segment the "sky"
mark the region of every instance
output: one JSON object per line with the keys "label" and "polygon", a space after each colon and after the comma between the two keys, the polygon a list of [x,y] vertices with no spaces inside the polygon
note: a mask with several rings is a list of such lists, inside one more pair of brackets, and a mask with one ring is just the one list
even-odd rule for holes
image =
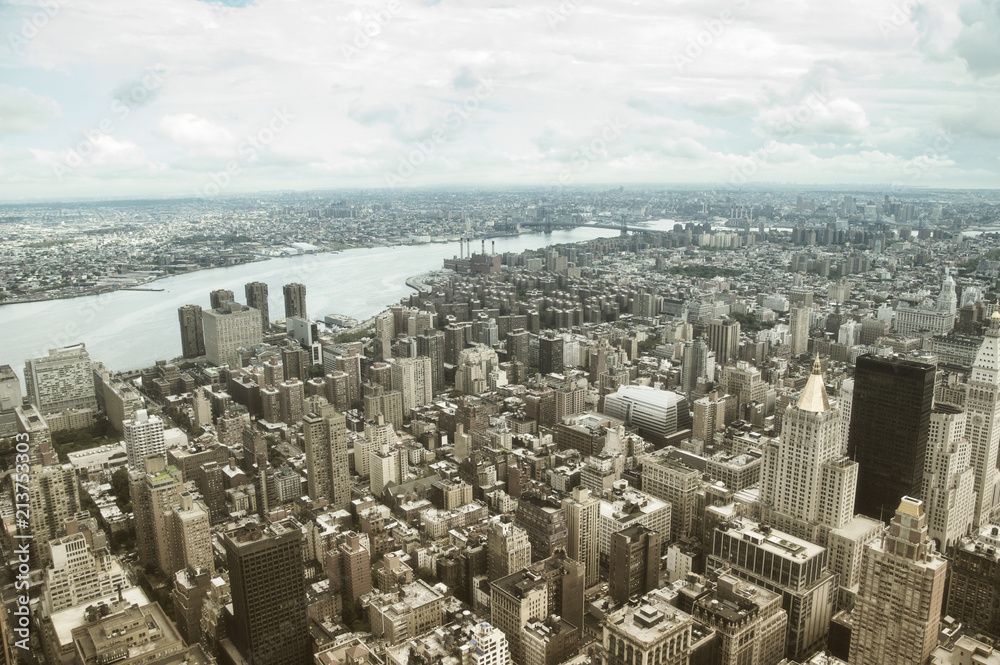
{"label": "sky", "polygon": [[398,0],[359,2],[317,0],[0,0],[0,202],[89,197],[194,196],[207,198],[265,190],[489,185],[554,186],[595,183],[770,183],[887,185],[891,187],[996,188],[1000,181],[1000,0],[781,0],[510,0]]}

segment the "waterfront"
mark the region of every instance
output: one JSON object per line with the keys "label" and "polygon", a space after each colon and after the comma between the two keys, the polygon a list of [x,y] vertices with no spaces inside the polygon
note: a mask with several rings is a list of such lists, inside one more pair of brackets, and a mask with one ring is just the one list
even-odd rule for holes
{"label": "waterfront", "polygon": [[[459,243],[433,244],[346,250],[335,254],[325,253],[280,258],[230,267],[205,270],[169,277],[149,284],[164,291],[119,291],[77,298],[13,304],[0,308],[0,364],[10,364],[23,380],[24,359],[45,355],[48,349],[84,342],[93,360],[102,362],[117,372],[151,365],[158,359],[168,359],[181,355],[177,308],[187,303],[209,308],[209,292],[219,288],[233,290],[238,301],[244,302],[244,283],[260,280],[268,284],[271,319],[283,317],[282,284],[300,282],[307,286],[307,307],[310,318],[319,319],[330,313],[346,314],[362,321],[414,291],[404,283],[407,278],[441,268],[443,260],[459,253]],[[551,244],[576,242],[617,235],[611,230],[580,227],[570,230],[495,238],[496,252],[518,252]],[[473,251],[480,251],[480,242],[473,241]]]}

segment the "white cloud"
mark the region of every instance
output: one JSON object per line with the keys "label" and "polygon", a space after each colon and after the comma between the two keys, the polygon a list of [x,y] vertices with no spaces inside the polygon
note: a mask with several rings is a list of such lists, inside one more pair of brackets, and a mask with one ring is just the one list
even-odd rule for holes
{"label": "white cloud", "polygon": [[0,137],[10,134],[25,133],[32,133],[44,131],[49,125],[61,115],[61,110],[58,104],[50,98],[35,94],[25,88],[15,88],[11,86],[0,84]]}
{"label": "white cloud", "polygon": [[156,133],[160,136],[179,146],[186,148],[197,154],[203,154],[215,156],[231,154],[235,151],[237,140],[231,131],[208,120],[190,113],[162,116],[156,127]]}

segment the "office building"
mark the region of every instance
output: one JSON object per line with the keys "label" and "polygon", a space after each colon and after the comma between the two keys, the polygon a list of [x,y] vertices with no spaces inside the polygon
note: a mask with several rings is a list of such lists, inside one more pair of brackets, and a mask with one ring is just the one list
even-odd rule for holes
{"label": "office building", "polygon": [[661,534],[640,524],[635,524],[611,535],[611,550],[609,570],[609,594],[618,604],[625,604],[633,595],[642,595],[658,587],[659,567],[662,544]]}
{"label": "office building", "polygon": [[[29,551],[33,567],[43,567],[51,563],[51,551],[47,544],[59,536],[66,520],[75,515],[82,509],[75,471],[71,464],[63,465],[33,465],[29,470],[28,494],[30,509],[28,513],[28,523],[33,544]],[[17,494],[18,488],[12,486],[12,492]]]}
{"label": "office building", "polygon": [[604,662],[608,665],[629,665],[653,663],[664,665],[684,665],[690,662],[693,643],[693,621],[690,615],[677,609],[661,592],[655,591],[646,595],[639,603],[626,605],[611,612],[603,623],[602,644],[606,656]]}
{"label": "office building", "polygon": [[572,488],[571,496],[562,499],[562,507],[565,512],[568,530],[567,539],[567,555],[571,558],[585,565],[585,584],[588,588],[600,582],[600,500],[591,494],[590,490],[580,487]]}
{"label": "office building", "polygon": [[682,395],[645,386],[623,386],[605,397],[603,413],[623,421],[630,427],[636,427],[642,435],[652,440],[657,447],[662,447],[668,440],[691,430],[692,420],[688,402]]}
{"label": "office building", "polygon": [[127,573],[117,557],[112,556],[106,547],[92,548],[84,532],[77,532],[48,542],[50,566],[44,569],[43,605],[46,616],[94,600],[115,595],[119,589],[128,589],[131,585]]}
{"label": "office building", "polygon": [[400,484],[407,469],[406,451],[402,448],[397,448],[395,444],[382,444],[369,453],[369,460],[370,488],[375,497],[380,497],[386,487],[390,484]]}
{"label": "office building", "polygon": [[233,627],[228,639],[245,661],[259,665],[312,665],[306,601],[301,527],[294,520],[286,519],[266,524],[250,523],[223,534],[222,543],[227,557],[233,609]]}
{"label": "office building", "polygon": [[926,333],[941,335],[951,332],[954,328],[956,317],[957,300],[954,281],[950,274],[945,276],[940,293],[935,301],[903,297],[897,298],[892,327],[899,335],[904,336]]}
{"label": "office building", "polygon": [[178,571],[186,568],[203,569],[210,573],[214,572],[214,564],[210,526],[211,521],[208,509],[202,501],[198,500],[189,492],[180,492],[174,504],[170,506],[164,516],[166,527],[166,543],[159,543],[160,549],[167,549],[166,564],[162,569],[167,576],[171,577]]}
{"label": "office building", "polygon": [[25,383],[27,399],[38,408],[39,412],[44,415],[71,409],[92,409],[96,411],[98,406],[94,378],[90,358],[85,343],[63,348],[50,349],[47,356],[25,360]]}
{"label": "office building", "polygon": [[498,520],[491,522],[487,528],[488,574],[488,580],[494,581],[528,567],[531,562],[531,546],[526,531],[512,523]]}
{"label": "office building", "polygon": [[684,462],[682,458],[675,457],[665,452],[658,451],[654,454],[647,454],[640,457],[642,485],[645,492],[670,504],[671,512],[669,542],[676,542],[682,538],[694,535],[694,527],[697,520],[698,492],[702,485],[702,472]]}
{"label": "office building", "polygon": [[189,304],[178,308],[178,314],[181,338],[182,354],[184,358],[197,358],[205,355],[205,344],[202,320],[202,307]]}
{"label": "office building", "polygon": [[869,545],[865,552],[860,588],[854,612],[854,625],[851,635],[849,662],[876,665],[903,663],[926,663],[937,644],[946,577],[947,561],[934,551],[922,502],[910,497],[903,497],[890,524],[889,532],[878,542]]}
{"label": "office building", "polygon": [[511,665],[508,640],[502,631],[487,622],[482,622],[477,624],[468,643],[460,647],[461,659],[461,665]]}
{"label": "office building", "polygon": [[212,576],[207,570],[201,569],[186,568],[175,573],[172,597],[177,627],[183,639],[189,644],[196,644],[200,642],[203,635],[201,626],[203,610],[213,586]]}
{"label": "office building", "polygon": [[600,516],[600,554],[602,570],[609,571],[609,560],[611,552],[611,541],[613,534],[637,524],[641,525],[660,534],[669,534],[671,526],[671,505],[648,494],[627,486],[627,480],[618,480],[613,483],[613,489],[601,497]]}
{"label": "office building", "polygon": [[320,408],[321,414],[309,413],[303,416],[303,434],[306,457],[308,490],[309,496],[315,500],[326,499],[333,505],[339,508],[347,508],[350,497],[349,443],[346,426],[346,417],[329,406]]}
{"label": "office building", "polygon": [[715,578],[708,593],[700,593],[694,603],[691,612],[694,619],[715,632],[715,657],[712,662],[721,665],[775,665],[782,661],[787,625],[787,614],[782,608],[782,595],[745,582],[721,569]]}
{"label": "office building", "polygon": [[558,550],[566,551],[568,528],[565,511],[558,502],[537,496],[525,495],[519,499],[515,514],[514,523],[526,532],[531,546],[532,560],[536,561],[550,557]]}
{"label": "office building", "polygon": [[361,596],[368,593],[371,589],[370,553],[368,547],[361,540],[361,536],[352,530],[345,535],[344,540],[337,548],[340,561],[341,579],[343,586],[343,595],[356,603]]}
{"label": "office building", "polygon": [[263,282],[254,282],[245,284],[246,305],[250,307],[258,310],[261,315],[262,332],[265,333],[270,329],[270,322],[268,292],[268,285]]}
{"label": "office building", "polygon": [[809,329],[811,309],[804,307],[794,307],[790,310],[789,317],[789,344],[792,357],[797,357],[808,352]]}
{"label": "office building", "polygon": [[306,286],[300,283],[291,283],[283,286],[284,306],[285,318],[291,317],[307,318],[306,299]]}
{"label": "office building", "polygon": [[903,496],[917,496],[921,493],[935,378],[935,366],[913,361],[865,355],[857,358],[849,439],[848,456],[859,464],[855,510],[870,517],[883,520],[890,515]]}
{"label": "office building", "polygon": [[711,548],[707,563],[707,570],[710,575],[728,567],[730,574],[754,586],[764,588],[782,595],[782,606],[788,616],[788,627],[785,646],[785,657],[799,659],[812,653],[825,641],[833,611],[836,593],[836,575],[828,569],[827,550],[820,546],[748,520],[721,523],[711,534]]}
{"label": "office building", "polygon": [[938,551],[945,552],[961,537],[971,534],[973,529],[975,506],[974,470],[971,465],[971,445],[966,436],[966,413],[960,408],[945,404],[937,404],[933,408],[930,418],[927,453],[925,459],[922,491],[930,539],[935,541]]}
{"label": "office building", "polygon": [[740,323],[734,319],[728,317],[720,319],[713,319],[707,324],[708,347],[715,355],[716,362],[723,365],[727,364],[731,360],[735,360],[738,354],[740,333]]}
{"label": "office building", "polygon": [[697,388],[699,381],[711,382],[715,380],[715,366],[717,359],[715,352],[710,350],[708,344],[702,336],[696,340],[685,343],[682,353],[681,376],[681,387],[687,395]]}
{"label": "office building", "polygon": [[263,341],[261,318],[261,314],[258,310],[230,301],[217,308],[201,312],[205,339],[206,359],[215,365],[224,366],[232,364],[241,366],[240,350],[252,348]]}
{"label": "office building", "polygon": [[368,613],[372,637],[384,641],[389,645],[396,645],[403,641],[414,638],[442,625],[444,615],[442,594],[422,579],[402,585],[398,590],[387,593],[374,593],[368,599]]}
{"label": "office building", "polygon": [[136,542],[139,559],[143,566],[150,566],[165,572],[170,568],[171,559],[168,518],[171,507],[179,503],[180,495],[184,490],[181,472],[176,467],[168,466],[162,457],[150,457],[143,461],[143,471],[133,471],[130,476],[130,497],[132,502],[136,535]]}
{"label": "office building", "polygon": [[445,386],[445,337],[443,332],[439,330],[427,330],[416,336],[418,356],[430,358],[432,382],[432,394],[442,391]]}
{"label": "office building", "polygon": [[974,526],[985,525],[995,518],[1000,504],[1000,472],[997,468],[998,455],[1000,455],[1000,311],[993,311],[985,329],[982,343],[976,355],[968,381],[963,406],[967,414],[965,434],[971,445],[971,463],[974,470],[976,501],[974,509]]}
{"label": "office building", "polygon": [[858,465],[843,455],[841,449],[842,435],[839,408],[830,405],[817,356],[810,376],[796,404],[786,407],[781,424],[781,437],[769,439],[764,446],[760,496],[762,521],[792,535],[812,542],[825,543],[825,531],[842,527],[852,518],[857,480]]}
{"label": "office building", "polygon": [[233,290],[223,289],[212,290],[210,294],[210,304],[212,309],[222,308],[225,303],[236,301]]}
{"label": "office building", "polygon": [[951,558],[946,613],[968,629],[985,633],[996,639],[1000,637],[1000,613],[996,609],[1000,604],[1000,525],[985,525],[972,535],[959,540],[950,554]]}
{"label": "office building", "polygon": [[146,458],[150,456],[164,457],[165,453],[164,427],[162,419],[155,415],[149,415],[145,409],[139,409],[132,419],[123,421],[123,435],[130,469],[137,471],[143,470]]}

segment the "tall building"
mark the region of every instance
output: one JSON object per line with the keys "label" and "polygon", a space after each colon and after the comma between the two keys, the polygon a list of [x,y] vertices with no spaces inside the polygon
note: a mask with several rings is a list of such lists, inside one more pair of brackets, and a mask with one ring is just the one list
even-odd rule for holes
{"label": "tall building", "polygon": [[640,457],[642,486],[645,492],[671,504],[671,513],[669,542],[675,542],[685,537],[693,536],[698,513],[698,492],[702,486],[702,471],[686,464],[683,460],[670,456],[668,451],[664,450],[653,454],[647,454]]}
{"label": "tall building", "polygon": [[889,531],[881,541],[869,545],[865,552],[860,590],[855,608],[855,619],[851,637],[849,662],[870,665],[906,663],[927,664],[937,643],[946,577],[947,561],[935,552],[929,536],[926,515],[921,501],[904,495],[890,524]]}
{"label": "tall building", "polygon": [[427,357],[417,357],[415,358],[397,358],[391,365],[392,388],[402,394],[404,418],[408,418],[411,410],[429,403],[433,400],[433,380],[431,359]]}
{"label": "tall building", "polygon": [[405,450],[399,449],[393,444],[383,444],[370,452],[369,457],[370,489],[375,496],[381,496],[386,486],[391,483],[396,484],[401,484],[406,467],[406,461]]}
{"label": "tall building", "polygon": [[564,371],[564,360],[563,356],[564,338],[560,335],[547,335],[538,338],[539,348],[539,371],[544,375],[552,373],[562,374]]}
{"label": "tall building", "polygon": [[945,552],[960,538],[972,533],[976,498],[974,485],[975,475],[971,463],[971,445],[966,436],[966,413],[960,408],[945,404],[936,404],[933,409],[930,418],[928,442],[922,488],[930,538],[936,542],[938,551]]}
{"label": "tall building", "polygon": [[168,466],[162,457],[150,457],[144,461],[143,471],[132,471],[130,478],[130,497],[132,501],[136,534],[136,542],[139,559],[143,566],[150,566],[165,572],[171,567],[171,559],[169,525],[171,507],[179,503],[181,494],[184,490],[182,474],[176,467]]}
{"label": "tall building", "polygon": [[692,342],[688,342],[683,346],[681,372],[681,385],[686,394],[695,390],[700,379],[704,378],[708,382],[714,381],[715,375],[715,365],[717,358],[715,352],[710,350],[708,344],[702,336]]}
{"label": "tall building", "polygon": [[527,533],[532,552],[532,560],[536,561],[550,557],[558,550],[566,551],[568,528],[565,512],[559,503],[542,497],[524,495],[518,500],[514,523]]}
{"label": "tall building", "polygon": [[662,592],[656,591],[646,595],[641,602],[623,606],[610,613],[603,623],[602,645],[606,655],[603,661],[606,665],[628,665],[658,663],[662,665],[683,665],[689,663],[692,651],[694,623],[691,616],[673,606]]}
{"label": "tall building", "polygon": [[239,349],[249,349],[263,341],[260,311],[231,301],[218,308],[201,312],[205,339],[206,357],[209,362],[221,366],[232,364],[240,365]]}
{"label": "tall building", "polygon": [[609,594],[618,604],[625,604],[632,595],[641,595],[657,588],[662,541],[661,534],[640,524],[636,524],[611,535],[610,573],[609,578]]}
{"label": "tall building", "polygon": [[445,386],[445,371],[444,367],[445,345],[445,337],[443,331],[431,329],[425,331],[416,337],[418,355],[428,357],[431,363],[432,387],[434,393],[442,391]]}
{"label": "tall building", "polygon": [[977,353],[967,385],[964,404],[967,415],[966,424],[966,435],[971,445],[971,461],[975,475],[976,504],[974,510],[974,525],[979,526],[989,523],[995,516],[1000,503],[1000,472],[997,468],[998,458],[1000,454],[1000,311],[995,310],[991,315],[980,347]]}
{"label": "tall building", "polygon": [[[60,465],[32,466],[29,470],[30,482],[28,486],[29,503],[28,524],[34,545],[29,549],[33,567],[44,567],[51,563],[51,551],[47,544],[59,536],[65,521],[81,510],[81,505],[75,470],[71,464]],[[15,486],[13,492],[18,493]]]}
{"label": "tall building", "polygon": [[984,632],[992,636],[1000,636],[1000,612],[995,611],[1000,605],[1000,525],[984,525],[972,536],[963,538],[957,543],[951,553],[946,614],[969,629]]}
{"label": "tall building", "polygon": [[370,552],[356,532],[350,531],[345,536],[344,542],[337,546],[342,570],[343,591],[345,598],[350,598],[352,602],[357,602],[360,597],[371,590]]}
{"label": "tall building", "polygon": [[268,285],[263,282],[255,282],[245,284],[246,305],[257,310],[261,313],[262,332],[266,333],[269,330],[270,322],[268,292]]}
{"label": "tall building", "polygon": [[145,409],[140,409],[135,413],[134,418],[123,421],[123,434],[129,466],[132,470],[138,471],[143,470],[146,457],[153,455],[162,457],[166,454],[163,421],[159,416],[154,415],[150,416]]}
{"label": "tall building", "polygon": [[117,557],[111,555],[106,547],[92,548],[85,533],[78,532],[51,541],[46,545],[50,552],[51,566],[44,569],[43,608],[47,615],[94,600],[115,595],[119,589],[126,589],[132,586],[127,573]]}
{"label": "tall building", "polygon": [[217,309],[222,308],[225,303],[235,301],[235,296],[233,290],[223,289],[212,290],[210,294],[210,304],[212,309]]}
{"label": "tall building", "polygon": [[527,567],[531,562],[531,547],[526,531],[510,522],[495,521],[490,523],[487,530],[488,558],[488,579],[492,581],[502,578]]}
{"label": "tall building", "polygon": [[707,594],[699,594],[693,605],[692,614],[695,620],[715,631],[715,658],[712,662],[721,665],[775,665],[782,661],[787,623],[787,614],[782,608],[782,599],[780,594],[744,582],[723,570],[716,576],[714,588]]}
{"label": "tall building", "polygon": [[58,412],[67,409],[88,408],[96,410],[98,406],[92,364],[84,343],[68,347],[50,349],[47,356],[25,360],[25,385],[27,398],[43,415]]}
{"label": "tall building", "polygon": [[306,299],[306,286],[300,283],[291,283],[283,286],[284,305],[285,315],[286,318],[290,317],[307,318]]}
{"label": "tall building", "polygon": [[842,436],[839,409],[829,404],[818,355],[810,376],[796,404],[787,406],[782,420],[781,436],[765,443],[761,477],[761,515],[764,522],[790,534],[812,542],[825,543],[825,531],[843,527],[853,516],[858,465],[842,454],[841,447]]}
{"label": "tall building", "polygon": [[508,641],[503,632],[487,622],[477,624],[468,643],[460,648],[461,656],[461,665],[511,665]]}
{"label": "tall building", "polygon": [[892,324],[896,332],[903,336],[929,332],[940,335],[946,334],[952,331],[955,325],[957,300],[955,292],[955,284],[951,275],[946,275],[936,301],[923,301],[898,298]]}
{"label": "tall building", "polygon": [[310,665],[312,661],[306,600],[301,527],[294,520],[287,519],[266,524],[248,524],[223,534],[222,542],[227,556],[233,608],[233,629],[230,634],[232,644],[245,661],[257,665]]}
{"label": "tall building", "polygon": [[857,358],[849,439],[848,456],[859,464],[855,510],[870,517],[884,520],[904,496],[919,496],[921,492],[936,371],[935,366],[913,361],[864,355]]}
{"label": "tall building", "polygon": [[811,309],[804,307],[794,307],[790,310],[789,317],[789,341],[791,356],[796,357],[808,352],[808,344],[810,317]]}
{"label": "tall building", "polygon": [[709,348],[715,353],[716,361],[724,366],[731,360],[735,360],[738,355],[740,331],[740,322],[727,317],[722,319],[713,319],[707,324],[708,342]]}
{"label": "tall building", "polygon": [[600,500],[590,494],[590,490],[580,487],[574,487],[570,496],[562,499],[562,506],[565,512],[568,529],[567,544],[567,553],[569,557],[584,564],[585,568],[585,584],[588,588],[600,582],[600,567],[599,563],[600,541]]}
{"label": "tall building", "polygon": [[396,335],[395,318],[391,312],[384,312],[375,317],[375,356],[377,360],[385,361],[392,357],[391,348]]}
{"label": "tall building", "polygon": [[346,426],[346,416],[335,411],[331,405],[321,408],[321,414],[309,413],[302,418],[304,443],[308,475],[308,494],[314,500],[324,498],[337,507],[346,508],[350,501],[349,443]]}
{"label": "tall building", "polygon": [[171,577],[178,571],[186,568],[203,569],[210,573],[214,572],[214,565],[209,513],[203,502],[194,498],[190,492],[181,492],[165,516],[167,541],[167,565],[162,571]]}
{"label": "tall building", "polygon": [[178,314],[181,338],[182,354],[184,358],[197,358],[205,355],[205,344],[202,320],[202,307],[190,304],[178,307]]}

